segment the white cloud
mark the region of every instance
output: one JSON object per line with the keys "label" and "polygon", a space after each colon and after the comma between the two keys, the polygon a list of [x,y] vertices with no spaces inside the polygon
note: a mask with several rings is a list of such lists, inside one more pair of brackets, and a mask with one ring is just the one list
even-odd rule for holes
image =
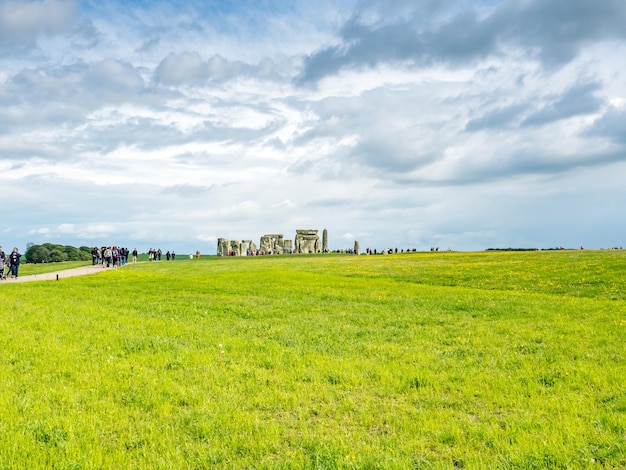
{"label": "white cloud", "polygon": [[46,227],[42,228],[30,230],[27,232],[31,235],[40,235],[47,236],[52,231],[48,228],[44,228]]}

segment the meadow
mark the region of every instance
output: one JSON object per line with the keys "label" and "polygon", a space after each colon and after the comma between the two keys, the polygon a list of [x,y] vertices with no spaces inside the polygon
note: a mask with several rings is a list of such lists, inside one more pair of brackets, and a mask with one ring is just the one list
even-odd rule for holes
{"label": "meadow", "polygon": [[626,468],[626,253],[621,251],[422,253],[369,256],[327,255],[186,259],[139,264],[84,277],[45,282],[0,285],[0,469],[140,469],[204,468],[407,469],[488,468],[511,469]]}

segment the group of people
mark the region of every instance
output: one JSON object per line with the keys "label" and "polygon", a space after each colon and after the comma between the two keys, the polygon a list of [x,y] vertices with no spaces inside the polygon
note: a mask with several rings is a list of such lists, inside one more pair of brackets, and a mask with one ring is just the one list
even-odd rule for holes
{"label": "group of people", "polygon": [[[148,257],[149,261],[161,261],[162,254],[163,254],[161,249],[160,248],[156,249],[150,248],[148,252]],[[168,250],[165,255],[165,256],[168,261],[171,260],[175,260],[175,252],[173,251],[171,252]]]}
{"label": "group of people", "polygon": [[[92,264],[96,265],[100,264],[104,267],[115,267],[124,265],[127,263],[130,252],[128,248],[113,246],[104,246],[100,248],[96,247],[92,248],[91,255],[92,253]],[[137,249],[135,248],[132,252],[132,260],[134,264],[137,260]]]}
{"label": "group of people", "polygon": [[7,256],[0,245],[0,279],[6,279],[6,275],[5,270],[7,266],[11,274],[11,278],[17,278],[20,264],[21,256],[17,247],[14,247],[13,251]]}
{"label": "group of people", "polygon": [[[122,266],[129,262],[129,256],[132,263],[136,263],[138,258],[138,253],[137,248],[134,248],[131,253],[128,248],[124,247],[110,246],[104,246],[100,248],[94,247],[91,252],[92,256],[92,264],[95,265],[102,264],[103,267],[113,267]],[[161,249],[149,249],[148,256],[149,261],[161,261],[162,253]],[[164,255],[168,261],[175,259],[175,252],[166,251],[168,252]]]}
{"label": "group of people", "polygon": [[[101,248],[93,247],[91,251],[93,265],[101,265],[104,267],[115,267],[125,265],[128,261],[131,255],[133,264],[137,262],[138,252],[135,247],[131,253],[128,248],[124,247],[110,246],[102,246]],[[0,279],[5,280],[7,275],[5,271],[9,267],[11,278],[17,278],[22,255],[16,246],[7,256],[0,245]],[[156,250],[150,249],[149,254],[149,261],[161,261],[162,252],[160,249]],[[166,260],[175,260],[175,252],[166,251]]]}

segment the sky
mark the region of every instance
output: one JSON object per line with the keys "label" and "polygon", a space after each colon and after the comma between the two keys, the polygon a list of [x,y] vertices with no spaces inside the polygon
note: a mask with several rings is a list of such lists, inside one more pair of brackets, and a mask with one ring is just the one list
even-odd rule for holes
{"label": "sky", "polygon": [[0,0],[0,189],[4,197],[0,212],[0,246],[25,250],[28,243],[97,246],[116,244],[146,252],[149,248],[215,254],[217,238],[259,241],[263,234],[281,234],[293,240],[297,229],[328,229],[329,249],[371,248],[479,250],[512,247],[608,248],[626,245],[626,8],[624,0],[213,0],[157,1]]}

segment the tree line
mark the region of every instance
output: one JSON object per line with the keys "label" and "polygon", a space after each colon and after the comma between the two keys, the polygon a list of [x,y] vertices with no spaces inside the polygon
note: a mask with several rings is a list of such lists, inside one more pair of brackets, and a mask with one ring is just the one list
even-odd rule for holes
{"label": "tree line", "polygon": [[44,263],[70,261],[83,261],[92,260],[91,252],[92,248],[85,246],[77,248],[73,246],[45,243],[40,245],[29,243],[26,251],[24,255],[26,262],[33,263]]}

